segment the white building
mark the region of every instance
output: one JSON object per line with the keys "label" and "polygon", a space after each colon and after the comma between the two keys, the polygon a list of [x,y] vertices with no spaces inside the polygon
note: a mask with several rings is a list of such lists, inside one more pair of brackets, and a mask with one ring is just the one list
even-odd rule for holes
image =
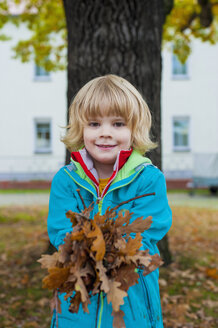
{"label": "white building", "polygon": [[[65,154],[65,147],[60,141],[60,135],[64,133],[63,127],[66,123],[66,91],[67,85],[66,72],[48,73],[31,63],[22,64],[19,60],[12,59],[11,47],[20,39],[28,36],[28,32],[23,28],[17,28],[8,24],[5,28],[5,32],[12,36],[12,41],[0,42],[0,88],[1,92],[0,101],[0,181],[11,180],[34,180],[45,179],[50,180],[56,171],[64,164]],[[196,160],[202,162],[204,171],[209,158],[213,167],[218,155],[218,95],[217,91],[218,79],[218,45],[214,46],[198,41],[194,41],[191,55],[185,65],[181,65],[176,58],[167,50],[163,51],[162,115],[163,170],[168,179],[184,179],[191,178],[196,172]]]}

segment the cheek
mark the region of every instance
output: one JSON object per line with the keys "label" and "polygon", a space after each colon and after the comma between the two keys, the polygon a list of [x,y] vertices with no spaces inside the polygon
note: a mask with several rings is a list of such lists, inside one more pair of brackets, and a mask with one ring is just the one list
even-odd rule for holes
{"label": "cheek", "polygon": [[133,137],[130,131],[126,131],[125,139],[125,143],[129,146],[131,146]]}
{"label": "cheek", "polygon": [[88,129],[84,129],[83,133],[83,137],[84,143],[87,143],[91,141],[92,139],[92,134]]}

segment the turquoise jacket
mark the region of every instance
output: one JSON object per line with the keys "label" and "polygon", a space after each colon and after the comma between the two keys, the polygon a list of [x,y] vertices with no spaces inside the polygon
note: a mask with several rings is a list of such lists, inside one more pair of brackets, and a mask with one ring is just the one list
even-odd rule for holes
{"label": "turquoise jacket", "polygon": [[[103,198],[102,197],[97,205],[96,201],[98,197],[94,183],[86,174],[79,163],[74,161],[69,165],[62,167],[52,181],[49,206],[48,225],[48,233],[52,244],[57,248],[62,244],[66,233],[72,230],[71,221],[64,216],[68,210],[79,212],[83,211],[83,205],[77,191],[78,187],[87,207],[93,200],[95,203],[92,213],[92,217],[99,211],[103,214],[108,207],[114,207],[123,201],[147,193],[155,192],[155,196],[151,196],[140,198],[123,205],[119,209],[124,209],[134,213],[132,220],[138,217],[144,216],[144,218],[152,216],[153,220],[150,228],[142,233],[143,239],[143,245],[142,249],[149,249],[151,255],[159,252],[156,243],[163,238],[171,226],[172,220],[172,214],[167,200],[165,179],[161,171],[156,167],[151,164],[150,160],[144,157],[134,150],[122,168],[118,171],[116,176]],[[125,303],[121,307],[125,314],[124,319],[127,328],[163,328],[158,279],[160,270],[156,270],[144,277],[139,270],[139,283],[129,288],[128,295],[125,299]],[[51,327],[66,328],[112,328],[112,305],[108,304],[105,296],[102,292],[101,294],[92,296],[89,306],[89,314],[84,313],[80,305],[78,314],[73,314],[68,311],[69,301],[65,301],[63,293],[59,295],[61,302],[62,313],[57,315],[54,310]]]}

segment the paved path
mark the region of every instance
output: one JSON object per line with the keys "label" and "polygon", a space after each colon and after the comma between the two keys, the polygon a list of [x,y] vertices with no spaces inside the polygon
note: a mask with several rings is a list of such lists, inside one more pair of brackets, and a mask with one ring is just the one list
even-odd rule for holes
{"label": "paved path", "polygon": [[[184,193],[169,193],[168,196],[169,202],[171,206],[183,206],[194,207],[205,208],[218,209],[218,196],[209,196],[211,195],[206,196],[198,195],[190,196]],[[0,206],[15,205],[48,205],[49,199],[49,192],[41,193],[30,193],[8,193],[4,194],[0,193]]]}
{"label": "paved path", "polygon": [[48,205],[49,199],[49,194],[48,192],[42,193],[36,193],[30,192],[32,193],[25,192],[27,193],[6,193],[4,194],[0,193],[0,206],[15,205]]}
{"label": "paved path", "polygon": [[214,209],[218,210],[218,196],[206,195],[195,195],[191,196],[185,193],[169,193],[168,196],[169,202],[171,206],[183,206],[192,207],[205,208]]}

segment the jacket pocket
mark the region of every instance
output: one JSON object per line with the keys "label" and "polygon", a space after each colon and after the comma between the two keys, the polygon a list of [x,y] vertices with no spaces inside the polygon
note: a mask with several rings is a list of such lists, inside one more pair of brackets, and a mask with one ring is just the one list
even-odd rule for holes
{"label": "jacket pocket", "polygon": [[148,314],[150,323],[152,328],[153,328],[157,327],[155,326],[154,313],[152,303],[151,297],[148,284],[147,283],[142,274],[143,273],[139,271],[139,274],[142,287],[144,298],[146,306],[146,307]]}

